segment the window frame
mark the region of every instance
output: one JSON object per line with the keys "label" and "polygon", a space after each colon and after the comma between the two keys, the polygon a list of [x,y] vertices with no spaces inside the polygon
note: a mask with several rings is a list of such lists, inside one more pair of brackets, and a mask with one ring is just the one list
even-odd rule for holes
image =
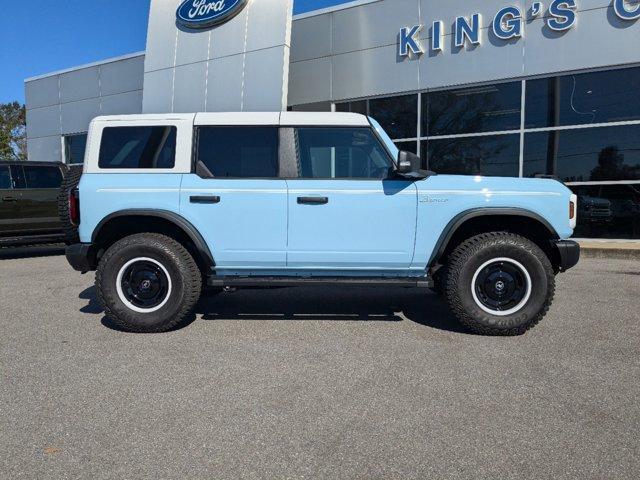
{"label": "window frame", "polygon": [[214,176],[205,180],[276,180],[285,179],[282,175],[283,171],[283,158],[281,146],[283,142],[282,133],[283,128],[278,125],[234,125],[230,124],[228,125],[197,125],[193,127],[193,137],[191,159],[191,173],[194,174],[196,173],[197,164],[199,160],[198,156],[200,145],[200,136],[201,130],[209,128],[267,128],[276,130],[277,143],[276,144],[276,162],[277,160],[276,176],[272,177],[220,177]]}
{"label": "window frame", "polygon": [[391,175],[385,178],[381,178],[341,177],[315,177],[311,178],[305,177],[300,177],[300,145],[298,131],[302,129],[366,129],[370,131],[384,153],[389,163],[389,173],[396,169],[397,165],[388,149],[371,124],[368,126],[363,126],[327,125],[297,125],[293,127],[295,144],[295,157],[296,163],[295,170],[298,176],[294,178],[286,178],[289,180],[307,180],[311,181],[318,180],[364,181],[373,181],[377,182],[391,180],[398,180]]}
{"label": "window frame", "polygon": [[[133,120],[125,119],[99,119],[93,121],[90,128],[85,159],[84,172],[88,174],[100,173],[105,174],[132,174],[141,173],[153,175],[158,174],[188,174],[191,170],[191,157],[193,126],[193,115],[177,114],[168,119],[137,119]],[[152,126],[169,127],[173,126],[177,127],[176,149],[176,156],[174,168],[152,169],[137,168],[131,169],[112,169],[99,167],[99,153],[102,141],[102,133],[105,128],[114,127],[154,127]]]}

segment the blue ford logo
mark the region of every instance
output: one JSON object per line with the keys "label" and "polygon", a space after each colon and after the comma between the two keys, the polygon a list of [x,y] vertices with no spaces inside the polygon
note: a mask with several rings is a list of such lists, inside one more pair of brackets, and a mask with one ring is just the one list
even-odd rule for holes
{"label": "blue ford logo", "polygon": [[208,28],[222,23],[229,20],[239,13],[244,7],[248,0],[185,0],[179,7],[176,13],[178,23],[189,28]]}

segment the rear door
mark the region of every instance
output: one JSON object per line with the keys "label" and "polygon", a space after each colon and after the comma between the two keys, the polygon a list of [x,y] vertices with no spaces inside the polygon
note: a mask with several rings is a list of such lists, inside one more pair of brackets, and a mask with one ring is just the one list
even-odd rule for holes
{"label": "rear door", "polygon": [[214,178],[202,178],[195,174],[184,175],[181,190],[181,214],[199,230],[211,249],[219,273],[236,274],[253,271],[282,270],[286,265],[287,215],[287,185],[285,180],[279,178],[279,129],[277,125],[250,126],[199,126],[196,130],[195,162],[202,161]]}
{"label": "rear door", "polygon": [[42,233],[49,233],[62,230],[62,225],[59,218],[57,206],[57,198],[62,180],[62,173],[58,165],[45,166],[41,165],[28,166],[24,165],[22,169],[24,177],[24,187],[21,191],[21,213],[24,223],[24,229],[35,234]]}
{"label": "rear door", "polygon": [[9,236],[19,232],[19,221],[20,215],[19,210],[19,195],[17,191],[13,189],[13,183],[11,175],[11,171],[9,165],[0,165],[0,236]]}

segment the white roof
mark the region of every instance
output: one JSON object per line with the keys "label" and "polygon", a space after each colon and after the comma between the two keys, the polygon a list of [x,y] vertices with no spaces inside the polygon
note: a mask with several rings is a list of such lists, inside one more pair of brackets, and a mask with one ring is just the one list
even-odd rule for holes
{"label": "white roof", "polygon": [[358,127],[369,126],[369,120],[363,115],[354,113],[332,112],[218,112],[214,113],[178,114],[117,115],[96,117],[95,122],[135,122],[171,120],[190,121],[196,126],[213,125],[227,126],[238,125],[267,125],[298,126],[354,126]]}

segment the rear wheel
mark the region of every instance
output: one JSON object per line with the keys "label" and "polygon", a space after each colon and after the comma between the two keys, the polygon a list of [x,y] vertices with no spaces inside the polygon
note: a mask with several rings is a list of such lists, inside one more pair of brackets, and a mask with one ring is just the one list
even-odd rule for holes
{"label": "rear wheel", "polygon": [[96,274],[96,284],[98,295],[107,316],[118,326],[127,331],[151,333],[170,330],[180,325],[188,319],[200,296],[202,285],[201,273],[194,259],[182,245],[173,239],[159,234],[137,234],[122,239],[109,248],[100,260]]}
{"label": "rear wheel", "polygon": [[451,309],[460,321],[470,329],[478,333],[496,335],[520,335],[538,323],[545,315],[552,301],[555,288],[555,279],[552,266],[547,256],[537,245],[524,237],[504,232],[493,232],[472,237],[457,247],[450,257],[446,272],[445,296]]}

